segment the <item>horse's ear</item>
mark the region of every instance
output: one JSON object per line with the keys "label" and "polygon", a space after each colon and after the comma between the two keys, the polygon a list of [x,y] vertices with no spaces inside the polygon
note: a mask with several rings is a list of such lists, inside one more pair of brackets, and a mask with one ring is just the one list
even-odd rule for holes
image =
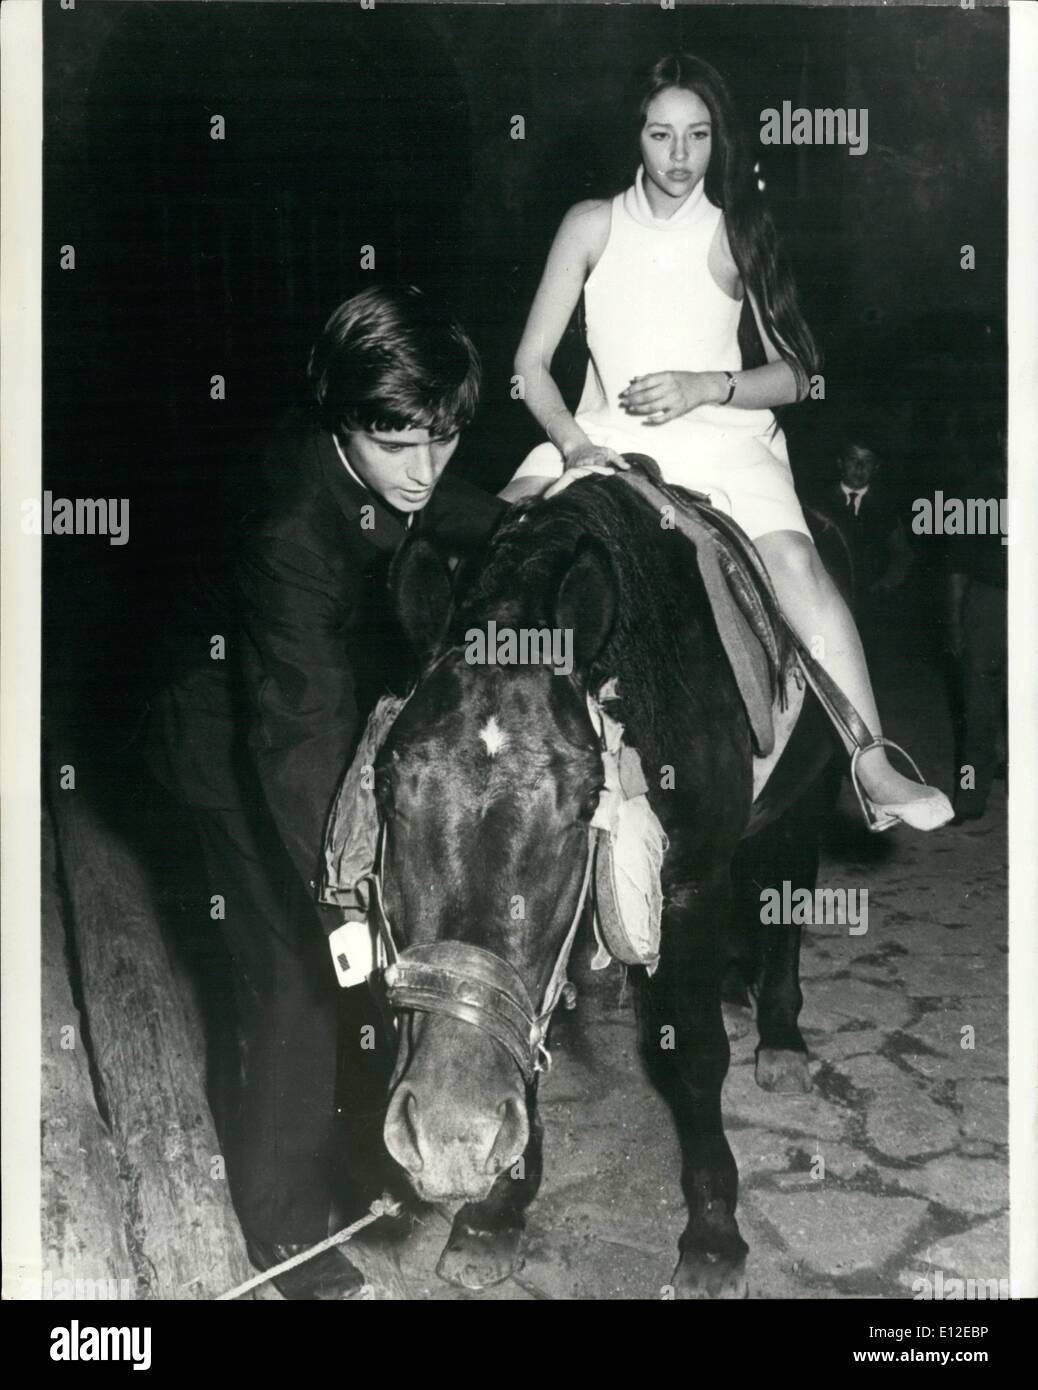
{"label": "horse's ear", "polygon": [[579,671],[586,671],[601,653],[612,631],[617,611],[617,583],[615,571],[607,549],[597,539],[586,537],[581,540],[571,563],[562,577],[555,603],[555,621],[556,627],[573,632],[574,667]]}
{"label": "horse's ear", "polygon": [[451,612],[452,588],[449,570],[443,558],[434,545],[420,533],[411,532],[394,557],[389,576],[390,591],[397,616],[415,654],[423,663],[436,651],[445,635]]}

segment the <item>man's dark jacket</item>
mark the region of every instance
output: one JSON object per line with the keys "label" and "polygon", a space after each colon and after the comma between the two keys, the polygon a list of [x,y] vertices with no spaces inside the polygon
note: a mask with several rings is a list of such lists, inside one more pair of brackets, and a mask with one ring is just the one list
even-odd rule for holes
{"label": "man's dark jacket", "polygon": [[[375,700],[389,688],[400,689],[410,675],[410,656],[389,605],[388,564],[407,533],[406,519],[347,473],[331,437],[303,415],[293,415],[275,437],[254,480],[256,501],[235,525],[220,554],[200,562],[160,648],[153,688],[146,756],[162,782],[189,805],[206,809],[253,809],[264,803],[305,885],[315,879],[327,814],[336,788]],[[498,499],[447,473],[414,523],[449,553],[466,555],[484,542],[506,508]]]}
{"label": "man's dark jacket", "polygon": [[903,497],[880,480],[874,478],[862,497],[856,513],[838,482],[828,486],[810,499],[812,504],[835,521],[847,540],[853,558],[856,590],[862,596],[884,576],[890,566],[892,540],[899,524],[903,526],[908,510]]}

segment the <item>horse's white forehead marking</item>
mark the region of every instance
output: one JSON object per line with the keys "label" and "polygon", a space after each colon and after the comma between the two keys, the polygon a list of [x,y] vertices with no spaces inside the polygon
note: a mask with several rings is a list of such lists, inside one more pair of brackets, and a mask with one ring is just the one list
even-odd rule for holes
{"label": "horse's white forehead marking", "polygon": [[479,737],[484,744],[488,755],[492,758],[496,757],[498,753],[506,749],[508,745],[508,734],[502,730],[495,717],[491,717],[479,732]]}

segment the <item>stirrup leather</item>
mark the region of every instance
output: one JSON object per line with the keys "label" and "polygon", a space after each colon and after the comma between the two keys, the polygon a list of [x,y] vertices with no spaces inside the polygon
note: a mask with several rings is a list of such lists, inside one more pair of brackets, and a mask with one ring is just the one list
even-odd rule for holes
{"label": "stirrup leather", "polygon": [[874,747],[888,747],[900,753],[909,764],[921,785],[928,786],[920,770],[911,757],[901,746],[882,736],[874,736],[865,724],[859,713],[790,626],[790,632],[795,652],[806,679],[836,728],[853,747],[850,768],[850,776],[867,828],[876,833],[889,829],[904,818],[889,810],[883,815],[861,789],[858,771],[858,764],[862,754]]}

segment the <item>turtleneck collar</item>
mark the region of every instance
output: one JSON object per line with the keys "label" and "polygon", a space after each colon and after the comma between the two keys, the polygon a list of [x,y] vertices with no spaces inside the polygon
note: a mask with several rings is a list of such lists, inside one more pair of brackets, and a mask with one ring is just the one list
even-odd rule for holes
{"label": "turtleneck collar", "polygon": [[631,217],[640,224],[662,230],[679,225],[684,226],[703,212],[705,206],[709,206],[705,193],[705,179],[701,179],[682,205],[668,218],[658,218],[654,215],[645,190],[645,173],[643,165],[639,165],[633,186],[624,193],[624,207]]}

